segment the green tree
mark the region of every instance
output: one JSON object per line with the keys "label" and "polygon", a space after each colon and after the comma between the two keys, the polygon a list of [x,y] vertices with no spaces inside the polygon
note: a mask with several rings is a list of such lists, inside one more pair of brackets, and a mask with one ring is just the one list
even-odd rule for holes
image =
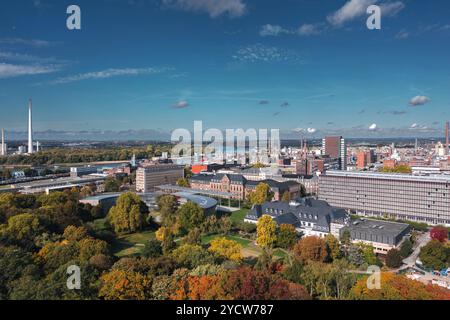
{"label": "green tree", "polygon": [[205,217],[204,210],[200,206],[193,202],[188,201],[178,209],[178,221],[181,228],[183,232],[187,232],[192,229],[201,225],[205,221]]}
{"label": "green tree", "polygon": [[419,257],[425,267],[434,269],[439,270],[445,267],[448,267],[450,263],[449,258],[450,248],[443,244],[437,240],[432,240],[427,244],[421,248],[420,252]]}
{"label": "green tree", "polygon": [[331,234],[328,234],[325,238],[326,243],[329,256],[333,261],[341,258],[342,256],[342,251],[340,245],[339,240]]}
{"label": "green tree", "polygon": [[162,248],[161,244],[158,240],[154,239],[150,239],[145,245],[145,246],[142,251],[142,255],[147,258],[156,258],[162,255]]}
{"label": "green tree", "polygon": [[105,192],[118,192],[120,189],[121,183],[116,179],[112,177],[109,177],[105,180],[104,187]]}
{"label": "green tree", "polygon": [[182,187],[189,188],[190,186],[189,180],[185,178],[182,178],[178,179],[176,183],[178,187],[179,186]]}
{"label": "green tree", "polygon": [[276,233],[277,227],[276,223],[271,216],[267,215],[263,215],[262,217],[258,219],[257,226],[257,237],[256,241],[258,245],[264,248],[266,247],[271,248],[276,242],[277,238]]}
{"label": "green tree", "polygon": [[407,257],[411,254],[413,249],[413,245],[410,239],[405,239],[402,243],[400,247],[400,248],[399,252],[402,258],[406,258]]}
{"label": "green tree", "polygon": [[161,216],[162,224],[163,226],[170,227],[174,225],[176,221],[176,214],[178,207],[178,202],[176,197],[172,195],[162,195],[164,196],[159,196],[156,201],[157,204],[159,208],[159,212]]}
{"label": "green tree", "polygon": [[108,214],[108,218],[111,224],[114,228],[115,232],[119,233],[123,233],[135,232],[142,229],[145,224],[144,207],[141,200],[138,195],[129,192],[127,193],[121,194],[117,200],[116,205],[111,208]]}
{"label": "green tree", "polygon": [[297,237],[297,233],[294,226],[289,224],[281,224],[278,230],[277,235],[277,246],[282,248],[287,249],[291,247],[296,243]]}
{"label": "green tree", "polygon": [[274,196],[274,194],[271,190],[269,185],[266,183],[259,183],[256,187],[255,191],[250,193],[248,197],[249,197],[249,202],[254,205],[255,204],[261,204],[267,201],[271,201]]}
{"label": "green tree", "polygon": [[6,232],[10,237],[19,241],[26,240],[31,241],[43,230],[37,215],[28,213],[24,213],[10,217],[7,224],[6,228]]}
{"label": "green tree", "polygon": [[399,251],[396,249],[392,249],[388,251],[386,257],[386,265],[390,268],[398,268],[403,264],[402,262],[402,258]]}
{"label": "green tree", "polygon": [[214,263],[214,259],[212,255],[207,251],[200,246],[196,245],[184,244],[174,250],[171,255],[177,263],[187,268],[192,269],[200,265],[209,264]]}
{"label": "green tree", "polygon": [[346,246],[350,245],[351,241],[351,234],[349,230],[347,229],[345,229],[340,236],[340,240],[342,244]]}

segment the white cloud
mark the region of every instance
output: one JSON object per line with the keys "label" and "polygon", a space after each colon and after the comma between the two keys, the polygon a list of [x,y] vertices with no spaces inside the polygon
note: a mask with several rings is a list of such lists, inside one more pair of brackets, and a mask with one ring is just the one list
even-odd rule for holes
{"label": "white cloud", "polygon": [[308,133],[313,134],[317,132],[317,129],[315,128],[308,128],[307,131]]}
{"label": "white cloud", "polygon": [[292,32],[278,25],[275,25],[267,24],[263,26],[262,26],[260,31],[260,35],[264,37],[267,36],[277,36],[283,34],[288,34],[292,33]]}
{"label": "white cloud", "polygon": [[189,103],[187,101],[183,100],[178,102],[173,105],[172,106],[172,107],[177,109],[181,109],[189,107]]}
{"label": "white cloud", "polygon": [[321,33],[321,30],[319,29],[319,25],[315,24],[303,24],[303,25],[299,27],[298,32],[299,35],[305,36],[316,35]]}
{"label": "white cloud", "polygon": [[301,58],[295,51],[282,49],[282,48],[267,46],[260,44],[253,45],[242,47],[232,56],[233,59],[240,62],[257,63],[284,62],[301,62]]}
{"label": "white cloud", "polygon": [[204,12],[209,14],[211,18],[215,18],[224,14],[227,14],[231,17],[239,17],[245,14],[246,10],[246,4],[241,0],[162,0],[163,6],[167,8],[173,8],[187,11],[198,12]]}
{"label": "white cloud", "polygon": [[377,1],[369,0],[350,0],[342,7],[338,10],[327,17],[328,22],[335,26],[341,26],[346,22],[354,19],[363,15],[366,11],[368,6],[372,4]]}
{"label": "white cloud", "polygon": [[418,124],[417,123],[413,123],[410,127],[412,129],[419,127],[418,126]]}
{"label": "white cloud", "polygon": [[148,68],[131,68],[117,69],[111,68],[105,70],[94,72],[84,73],[72,76],[64,77],[51,82],[53,84],[62,84],[79,81],[97,79],[104,79],[113,77],[124,76],[133,76],[155,74],[160,73],[164,71],[164,69]]}
{"label": "white cloud", "polygon": [[388,3],[384,3],[380,5],[382,16],[394,16],[398,13],[405,8],[405,6],[403,2],[399,1],[395,1],[395,2]]}
{"label": "white cloud", "polygon": [[47,47],[51,45],[52,43],[48,41],[36,39],[32,39],[12,38],[2,38],[4,39],[0,39],[0,44],[15,45],[22,45],[41,48],[39,47]]}
{"label": "white cloud", "polygon": [[[374,4],[378,4],[380,0],[350,0],[344,4],[345,5],[327,17],[328,22],[334,26],[339,27],[349,21],[353,20],[366,14],[366,11],[369,6]],[[379,4],[383,16],[393,16],[402,10],[405,6],[401,1],[397,1],[393,2],[386,2]]]}
{"label": "white cloud", "polygon": [[395,38],[398,39],[404,39],[408,38],[410,34],[406,30],[402,30],[396,34]]}
{"label": "white cloud", "polygon": [[12,64],[0,63],[0,79],[10,78],[15,77],[29,75],[34,75],[51,73],[55,72],[59,70],[57,66],[38,66],[18,65]]}
{"label": "white cloud", "polygon": [[413,106],[419,106],[424,105],[430,101],[430,99],[428,97],[424,96],[414,96],[409,102],[410,105]]}
{"label": "white cloud", "polygon": [[369,126],[369,130],[373,131],[377,130],[378,126],[377,128],[377,124],[373,123],[373,124]]}

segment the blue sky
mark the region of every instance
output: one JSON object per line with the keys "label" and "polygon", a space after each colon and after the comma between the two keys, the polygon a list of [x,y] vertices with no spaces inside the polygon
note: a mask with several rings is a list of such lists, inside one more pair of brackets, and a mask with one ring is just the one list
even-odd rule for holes
{"label": "blue sky", "polygon": [[[203,120],[205,128],[278,128],[287,134],[295,131],[316,137],[337,132],[346,136],[442,136],[445,118],[450,120],[450,3],[445,0],[424,1],[410,0],[158,0],[116,0],[76,1],[82,11],[82,31],[69,31],[66,27],[66,9],[73,1],[20,0],[4,2],[0,14],[0,125],[10,131],[24,131],[26,127],[26,107],[28,98],[33,97],[35,126],[36,131],[55,130],[70,131],[148,129],[167,131],[180,127],[191,129],[195,120]],[[382,30],[366,29],[366,7],[372,3],[382,6]]]}

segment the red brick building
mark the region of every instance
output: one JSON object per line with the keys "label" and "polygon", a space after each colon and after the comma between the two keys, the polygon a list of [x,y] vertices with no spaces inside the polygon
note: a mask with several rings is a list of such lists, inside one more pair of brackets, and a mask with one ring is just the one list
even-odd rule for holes
{"label": "red brick building", "polygon": [[190,185],[192,189],[212,191],[227,192],[233,194],[232,198],[242,200],[246,199],[249,194],[250,193],[255,191],[258,184],[263,183],[267,183],[274,194],[274,200],[279,202],[286,191],[290,193],[290,199],[294,199],[300,196],[301,185],[297,182],[291,181],[280,182],[270,179],[259,181],[254,181],[248,180],[240,174],[218,174],[216,175],[199,175],[193,176],[190,180]]}

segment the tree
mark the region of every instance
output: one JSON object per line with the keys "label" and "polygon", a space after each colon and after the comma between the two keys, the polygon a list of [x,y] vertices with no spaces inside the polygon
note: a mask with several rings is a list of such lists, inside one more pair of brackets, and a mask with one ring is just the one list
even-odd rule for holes
{"label": "tree", "polygon": [[216,238],[211,241],[208,251],[217,256],[236,262],[240,262],[242,258],[241,251],[242,248],[240,244],[235,241],[231,240],[222,237],[220,238]]}
{"label": "tree", "polygon": [[192,269],[200,265],[213,263],[214,259],[212,255],[207,251],[198,245],[193,245],[185,244],[173,250],[171,255],[176,262],[183,266],[187,268]]}
{"label": "tree", "polygon": [[87,197],[93,195],[93,191],[91,187],[89,186],[83,186],[80,191],[80,196],[84,198],[85,197]]}
{"label": "tree", "polygon": [[189,188],[190,186],[189,180],[185,178],[181,178],[177,180],[176,185],[182,187]]}
{"label": "tree", "polygon": [[116,192],[120,191],[120,189],[121,183],[116,179],[112,177],[107,177],[104,184],[104,188],[105,192]]}
{"label": "tree", "polygon": [[399,251],[400,255],[403,259],[408,257],[412,252],[413,248],[413,244],[412,244],[411,240],[407,239],[405,239],[402,243]]}
{"label": "tree", "polygon": [[77,244],[79,252],[79,259],[82,261],[87,261],[92,257],[96,255],[102,254],[107,255],[109,254],[109,249],[108,245],[105,241],[92,238],[88,237],[90,238],[85,238],[79,241]]}
{"label": "tree", "polygon": [[112,270],[101,277],[102,284],[98,295],[106,300],[145,300],[151,298],[151,280],[148,276],[132,271],[128,272],[121,270]]}
{"label": "tree", "polygon": [[277,225],[275,221],[273,221],[272,217],[268,215],[264,215],[258,219],[257,226],[257,237],[256,241],[259,246],[263,247],[271,247],[275,244],[277,239],[276,234]]}
{"label": "tree", "polygon": [[154,239],[150,239],[145,245],[145,246],[142,251],[142,255],[147,258],[155,258],[161,256],[163,252],[162,253],[162,248],[161,244],[158,240]]}
{"label": "tree", "polygon": [[357,245],[361,248],[363,257],[366,264],[369,265],[376,265],[381,267],[382,265],[381,261],[379,259],[376,255],[374,251],[374,247],[372,245],[368,245],[360,243],[360,244]]}
{"label": "tree", "polygon": [[64,230],[63,237],[68,241],[79,241],[87,237],[88,237],[88,233],[87,229],[83,227],[69,226]]}
{"label": "tree", "polygon": [[111,208],[108,215],[108,218],[111,224],[114,228],[115,232],[119,233],[123,233],[135,232],[142,229],[145,224],[145,220],[143,212],[143,207],[142,202],[138,195],[130,192],[126,192],[118,197],[116,205]]}
{"label": "tree", "polygon": [[340,240],[342,244],[346,246],[350,245],[351,241],[351,234],[349,230],[347,229],[345,229],[340,236]]}
{"label": "tree", "polygon": [[380,282],[382,288],[375,290],[368,288],[367,283],[367,277],[360,280],[355,284],[351,290],[349,298],[357,300],[435,300],[439,299],[446,300],[450,299],[450,291],[446,289],[436,286],[426,285],[414,280],[409,279],[403,275],[399,275],[389,272],[382,272]]}
{"label": "tree", "polygon": [[190,244],[201,244],[201,236],[202,234],[200,228],[195,228],[191,230],[190,230],[188,234],[184,237],[183,242],[183,243]]}
{"label": "tree", "polygon": [[289,202],[291,200],[290,197],[290,193],[289,191],[285,191],[282,196],[281,201],[285,202]]}
{"label": "tree", "polygon": [[41,224],[37,215],[28,213],[24,213],[10,217],[7,224],[6,228],[6,232],[10,237],[19,241],[25,240],[32,241],[42,230]]}
{"label": "tree", "polygon": [[437,240],[441,242],[446,242],[448,239],[448,229],[442,226],[436,226],[430,231],[430,235],[433,240]]}
{"label": "tree", "polygon": [[322,239],[318,237],[314,236],[303,237],[294,247],[293,250],[294,258],[303,263],[308,263],[309,261],[324,262],[326,261],[328,257],[327,246],[326,242]]}
{"label": "tree", "polygon": [[255,204],[262,204],[267,201],[271,201],[275,194],[271,191],[270,186],[266,183],[259,183],[256,187],[255,191],[250,193],[249,196],[249,202],[254,205]]}
{"label": "tree", "polygon": [[192,229],[199,226],[204,222],[205,218],[204,210],[200,206],[193,202],[189,201],[181,206],[178,210],[178,221],[181,228],[183,232],[187,232]]}
{"label": "tree", "polygon": [[329,256],[333,261],[341,258],[342,256],[342,252],[340,247],[339,240],[335,238],[332,234],[328,234],[325,238],[326,246],[327,244],[327,249]]}
{"label": "tree", "polygon": [[450,264],[449,257],[450,259],[450,249],[443,244],[437,240],[432,240],[427,244],[421,248],[420,252],[419,257],[425,267],[429,268],[433,268],[435,270],[439,270],[446,267]]}
{"label": "tree", "polygon": [[168,226],[166,227],[172,226],[175,224],[176,220],[176,214],[178,207],[178,202],[176,197],[172,195],[162,195],[157,198],[156,202],[159,208],[159,212],[161,216],[162,224],[164,226]]}
{"label": "tree", "polygon": [[386,257],[386,265],[390,268],[398,268],[403,264],[402,259],[402,258],[399,251],[396,249],[392,249],[388,251]]}
{"label": "tree", "polygon": [[277,239],[277,246],[283,248],[287,249],[293,246],[295,243],[297,239],[297,233],[294,226],[289,224],[281,224],[278,230]]}

